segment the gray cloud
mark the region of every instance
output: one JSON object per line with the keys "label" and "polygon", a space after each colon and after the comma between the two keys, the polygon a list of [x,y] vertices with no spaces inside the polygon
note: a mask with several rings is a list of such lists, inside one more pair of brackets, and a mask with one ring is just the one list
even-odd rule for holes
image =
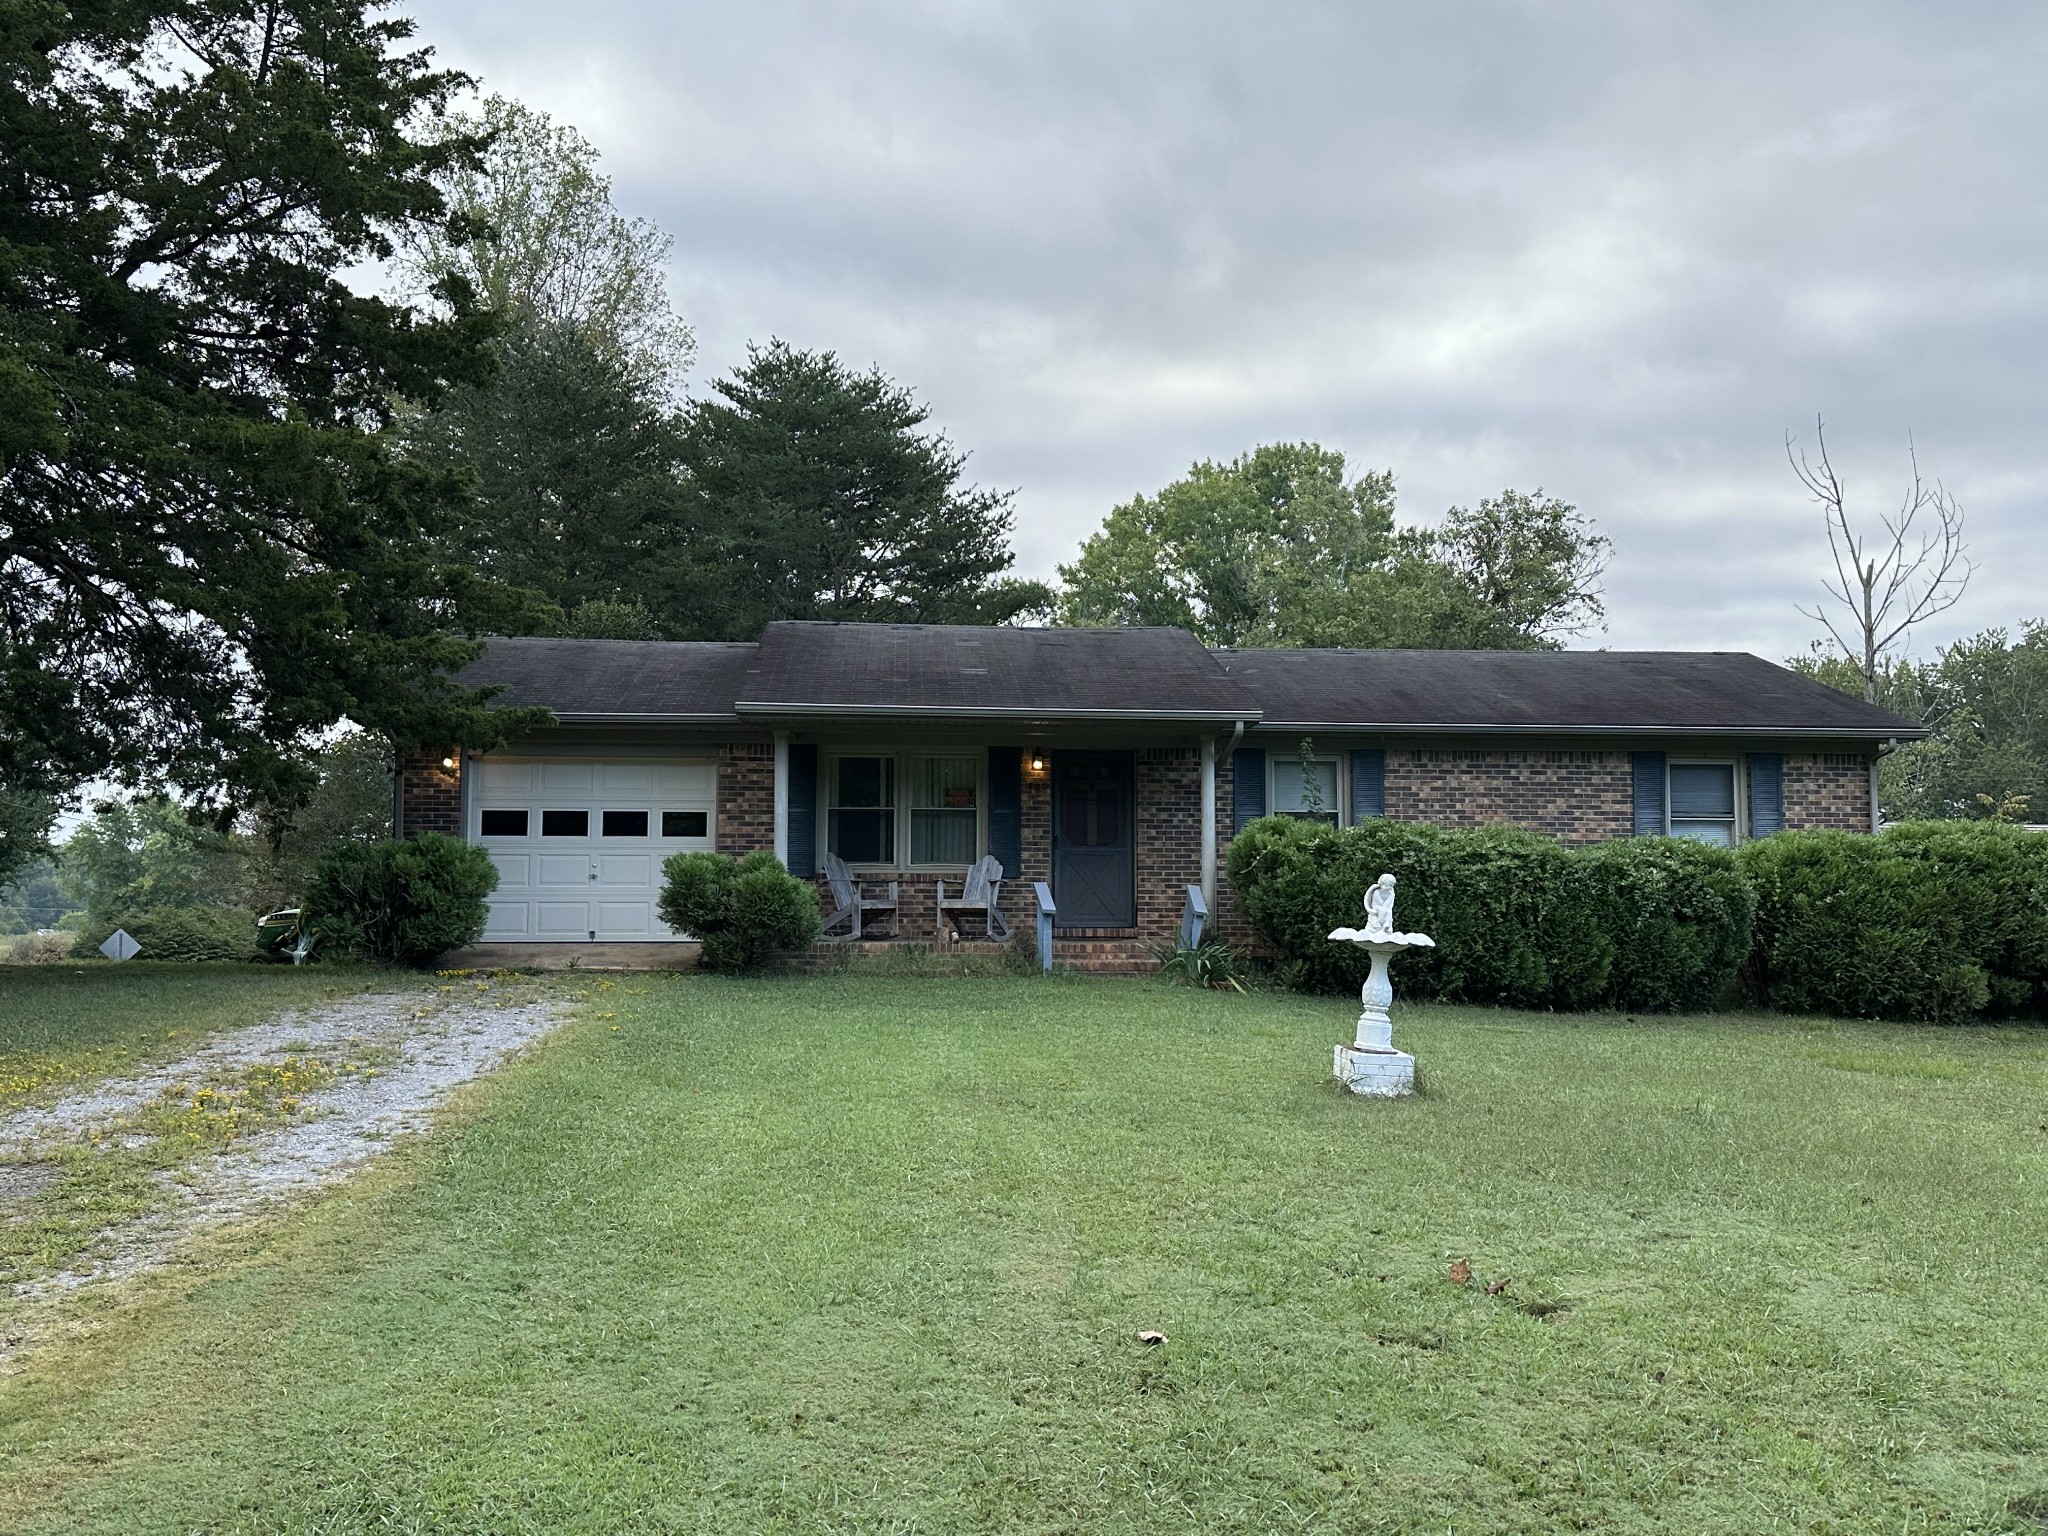
{"label": "gray cloud", "polygon": [[1904,470],[1906,433],[1969,507],[1981,574],[1948,633],[2048,612],[2036,576],[2048,464],[2042,433],[2048,292],[2041,167],[2048,109],[2038,85],[2048,14],[2025,4],[1904,5],[1374,4],[679,4],[432,0],[416,7],[424,40],[485,82],[575,123],[603,149],[622,203],[676,235],[673,293],[700,335],[699,384],[771,334],[879,364],[928,398],[984,483],[1019,487],[1022,564],[1047,574],[1119,499],[1262,441],[1311,436],[1399,474],[1405,510],[1422,519],[1514,483],[1574,499],[1616,539],[1607,643],[1788,651],[1804,646],[1821,553],[1819,523],[1783,463],[1782,435],[1826,411],[1839,461],[1873,513],[1890,500]]}

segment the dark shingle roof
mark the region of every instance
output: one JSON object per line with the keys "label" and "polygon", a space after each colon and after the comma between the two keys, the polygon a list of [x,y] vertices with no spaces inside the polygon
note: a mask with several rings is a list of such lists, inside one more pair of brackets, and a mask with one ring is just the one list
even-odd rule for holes
{"label": "dark shingle roof", "polygon": [[1925,734],[1910,722],[1749,654],[1674,652],[1506,652],[1242,649],[1210,651],[1177,629],[1046,629],[786,622],[770,625],[759,644],[494,638],[461,678],[471,686],[500,685],[495,705],[545,705],[565,720],[733,723],[808,716],[1245,721],[1271,729],[1348,729],[1391,732],[1743,733],[1872,740]]}
{"label": "dark shingle roof", "polygon": [[1192,634],[1172,628],[1068,629],[780,622],[766,628],[757,668],[744,675],[736,707],[741,714],[763,716],[811,714],[1230,720],[1257,717],[1258,707]]}
{"label": "dark shingle roof", "polygon": [[1919,736],[1925,732],[1909,721],[1752,655],[1736,653],[1564,651],[1544,652],[1240,649],[1214,653],[1264,709],[1264,727],[1363,726],[1393,730],[1736,731],[1875,739]]}
{"label": "dark shingle roof", "polygon": [[495,707],[542,705],[567,720],[699,719],[732,722],[741,671],[760,651],[757,643],[635,641],[530,637],[487,640],[483,654],[459,675],[468,686],[502,685],[492,702]]}

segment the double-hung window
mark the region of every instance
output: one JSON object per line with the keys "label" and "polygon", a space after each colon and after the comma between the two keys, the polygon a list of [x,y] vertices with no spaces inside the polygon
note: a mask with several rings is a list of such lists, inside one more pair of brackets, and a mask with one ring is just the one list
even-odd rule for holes
{"label": "double-hung window", "polygon": [[897,860],[896,837],[896,761],[893,756],[872,755],[833,758],[829,778],[828,823],[828,850],[850,864],[894,864]]}
{"label": "double-hung window", "polygon": [[1736,769],[1733,762],[1672,762],[1668,770],[1668,829],[1670,834],[1722,846],[1733,846],[1738,836]]}
{"label": "double-hung window", "polygon": [[1305,761],[1299,757],[1275,753],[1270,760],[1271,792],[1271,813],[1333,825],[1339,825],[1338,766],[1336,757],[1313,757]]}
{"label": "double-hung window", "polygon": [[978,764],[973,757],[929,757],[911,758],[911,865],[972,865],[978,840]]}
{"label": "double-hung window", "polygon": [[895,754],[851,752],[825,758],[826,850],[852,865],[950,869],[972,865],[982,848],[980,758],[970,753]]}

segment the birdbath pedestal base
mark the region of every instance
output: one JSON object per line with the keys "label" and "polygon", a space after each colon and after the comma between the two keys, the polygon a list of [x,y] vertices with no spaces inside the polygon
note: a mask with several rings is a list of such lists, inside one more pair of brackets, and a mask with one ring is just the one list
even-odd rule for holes
{"label": "birdbath pedestal base", "polygon": [[1434,946],[1428,935],[1339,929],[1330,938],[1354,943],[1371,955],[1371,968],[1361,992],[1362,1009],[1353,1043],[1335,1046],[1333,1074],[1354,1094],[1392,1097],[1414,1092],[1415,1057],[1392,1047],[1389,1007],[1394,997],[1387,967],[1391,958],[1409,948]]}

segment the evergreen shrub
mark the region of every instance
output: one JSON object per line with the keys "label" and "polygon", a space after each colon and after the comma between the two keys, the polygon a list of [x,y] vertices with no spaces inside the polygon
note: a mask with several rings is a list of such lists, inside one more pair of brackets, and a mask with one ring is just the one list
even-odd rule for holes
{"label": "evergreen shrub", "polygon": [[1452,829],[1375,819],[1343,830],[1284,818],[1267,818],[1249,825],[1229,850],[1230,879],[1256,932],[1278,951],[1281,981],[1304,990],[1343,991],[1361,985],[1370,960],[1354,945],[1327,940],[1332,928],[1362,924],[1364,890],[1383,871],[1397,877],[1396,926],[1432,935],[1437,947],[1403,956],[1399,986],[1406,995],[1529,1008],[1671,1010],[1702,1005],[1728,986],[1747,951],[1753,904],[1729,852],[1657,837],[1575,851],[1539,834],[1503,827]]}
{"label": "evergreen shrub", "polygon": [[447,951],[478,940],[489,916],[486,899],[498,884],[498,873],[484,849],[429,831],[410,839],[335,844],[315,860],[302,904],[305,923],[320,936],[326,951],[392,964],[423,967]]}
{"label": "evergreen shrub", "polygon": [[70,944],[70,956],[75,959],[101,959],[100,946],[117,929],[124,930],[139,943],[138,959],[184,962],[237,962],[255,959],[255,916],[231,907],[159,906],[143,908],[84,925]]}
{"label": "evergreen shrub", "polygon": [[670,856],[663,865],[664,885],[658,909],[664,921],[701,942],[700,966],[713,972],[736,973],[757,969],[778,952],[804,949],[823,931],[814,886],[791,875],[771,852],[757,851],[738,859],[718,853],[686,853]]}
{"label": "evergreen shrub", "polygon": [[1904,823],[1874,835],[1824,831],[1782,833],[1743,847],[1739,862],[1758,894],[1756,941],[1746,979],[1753,996],[1775,1009],[1903,1020],[1960,1022],[1979,1017],[2048,1017],[2048,836],[1988,820]]}

